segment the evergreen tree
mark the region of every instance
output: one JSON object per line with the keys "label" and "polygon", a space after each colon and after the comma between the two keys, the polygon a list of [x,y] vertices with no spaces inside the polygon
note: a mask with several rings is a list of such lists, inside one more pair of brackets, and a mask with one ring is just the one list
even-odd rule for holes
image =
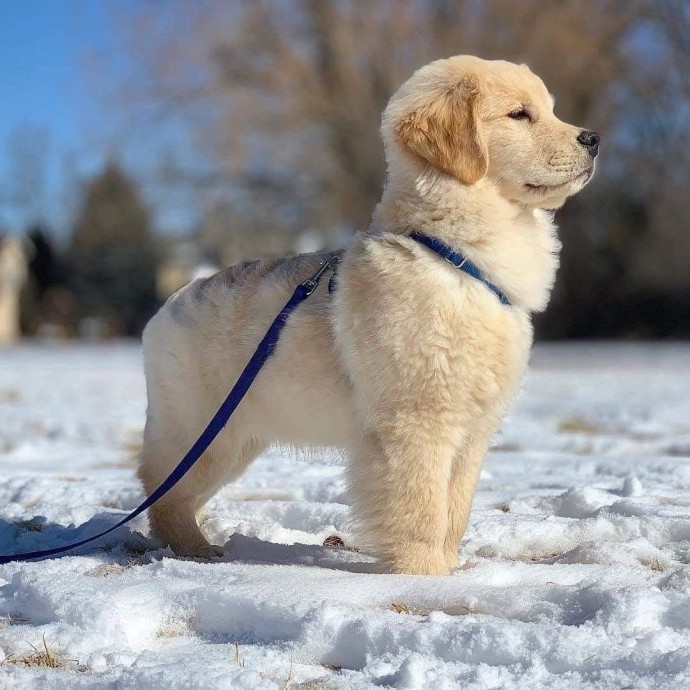
{"label": "evergreen tree", "polygon": [[99,317],[107,321],[113,332],[129,335],[138,334],[156,307],[155,286],[156,259],[153,240],[151,236],[149,213],[135,184],[116,162],[111,161],[86,187],[83,204],[76,221],[70,254],[72,269],[73,288],[81,305],[81,317]]}

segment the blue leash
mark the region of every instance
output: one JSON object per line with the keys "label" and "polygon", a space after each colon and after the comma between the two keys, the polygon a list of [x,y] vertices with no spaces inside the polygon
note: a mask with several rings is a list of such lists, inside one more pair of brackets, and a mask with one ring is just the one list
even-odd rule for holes
{"label": "blue leash", "polygon": [[[61,554],[90,543],[109,534],[138,516],[173,488],[185,475],[208,448],[225,426],[249,389],[265,363],[275,351],[282,331],[291,313],[316,289],[323,274],[330,269],[334,269],[340,260],[337,255],[323,260],[312,277],[298,285],[291,297],[274,320],[230,392],[198,439],[164,482],[137,507],[113,526],[90,537],[61,547],[0,556],[0,564],[25,561]],[[485,278],[479,268],[464,256],[436,238],[413,230],[409,237],[422,244],[455,266],[481,282],[498,297],[502,304],[511,305],[508,297],[496,286]],[[335,273],[329,284],[329,292],[335,289]]]}
{"label": "blue leash", "polygon": [[57,555],[88,544],[109,534],[138,516],[173,488],[193,466],[225,426],[256,378],[268,358],[274,353],[282,331],[291,313],[308,297],[313,293],[324,273],[338,263],[340,257],[334,256],[322,261],[316,273],[310,278],[297,286],[292,296],[272,323],[232,389],[198,439],[164,482],[135,509],[113,526],[90,537],[64,546],[18,554],[0,555],[0,564],[34,559]]}

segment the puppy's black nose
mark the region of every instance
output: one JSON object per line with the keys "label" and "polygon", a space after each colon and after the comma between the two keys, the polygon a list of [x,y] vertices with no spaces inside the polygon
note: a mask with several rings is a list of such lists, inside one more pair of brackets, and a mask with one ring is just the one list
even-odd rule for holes
{"label": "puppy's black nose", "polygon": [[596,132],[584,130],[579,133],[576,140],[587,149],[592,158],[596,157],[599,148],[600,138]]}

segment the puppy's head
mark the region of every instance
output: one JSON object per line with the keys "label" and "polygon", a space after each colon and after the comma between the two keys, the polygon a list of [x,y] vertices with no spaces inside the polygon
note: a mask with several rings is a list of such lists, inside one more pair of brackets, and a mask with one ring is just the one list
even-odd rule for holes
{"label": "puppy's head", "polygon": [[389,165],[403,165],[417,172],[430,167],[456,179],[465,185],[473,185],[485,178],[492,180],[506,199],[528,206],[553,209],[561,206],[567,198],[581,190],[592,176],[599,143],[598,134],[562,122],[553,113],[554,101],[542,81],[525,66],[501,61],[487,61],[469,56],[458,56],[431,63],[416,72],[391,99],[384,113],[382,129]]}

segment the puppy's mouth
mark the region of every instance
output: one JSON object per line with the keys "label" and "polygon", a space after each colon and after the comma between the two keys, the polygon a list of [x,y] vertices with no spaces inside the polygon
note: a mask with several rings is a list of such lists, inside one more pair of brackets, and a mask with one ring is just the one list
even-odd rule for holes
{"label": "puppy's mouth", "polygon": [[576,184],[585,184],[593,176],[594,166],[591,166],[566,182],[553,185],[550,185],[525,184],[525,188],[536,193],[549,193],[547,194],[557,193],[561,190],[565,190],[566,188]]}

